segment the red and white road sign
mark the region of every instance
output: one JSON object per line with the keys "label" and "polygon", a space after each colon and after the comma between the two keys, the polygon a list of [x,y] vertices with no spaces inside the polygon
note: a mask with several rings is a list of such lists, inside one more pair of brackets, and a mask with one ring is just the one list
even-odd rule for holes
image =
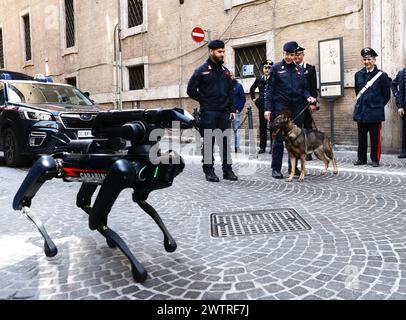
{"label": "red and white road sign", "polygon": [[203,41],[205,37],[205,34],[203,29],[199,27],[195,27],[192,31],[192,34],[191,34],[194,41],[199,42]]}

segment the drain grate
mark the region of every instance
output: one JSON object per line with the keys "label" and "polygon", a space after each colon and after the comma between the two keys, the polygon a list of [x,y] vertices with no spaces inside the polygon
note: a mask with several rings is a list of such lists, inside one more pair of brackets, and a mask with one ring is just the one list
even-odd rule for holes
{"label": "drain grate", "polygon": [[262,234],[310,230],[311,226],[293,209],[268,209],[268,210],[216,213],[211,214],[211,235],[214,237],[227,237],[242,236]]}

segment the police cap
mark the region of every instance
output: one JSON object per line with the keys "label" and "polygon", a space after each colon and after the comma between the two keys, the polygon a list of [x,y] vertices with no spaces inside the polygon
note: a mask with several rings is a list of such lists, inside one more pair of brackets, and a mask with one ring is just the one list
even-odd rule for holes
{"label": "police cap", "polygon": [[262,64],[263,67],[267,66],[271,66],[275,63],[270,59],[266,59],[268,60],[265,60]]}
{"label": "police cap", "polygon": [[361,50],[361,56],[364,58],[375,57],[379,56],[378,55],[372,48],[368,47],[365,48]]}
{"label": "police cap", "polygon": [[285,43],[283,47],[283,51],[284,51],[288,53],[295,53],[297,49],[299,46],[297,42],[296,41],[293,41]]}
{"label": "police cap", "polygon": [[225,45],[223,41],[219,40],[213,40],[208,43],[209,50],[210,49],[215,49],[224,48]]}
{"label": "police cap", "polygon": [[299,45],[297,49],[296,48],[296,53],[298,53],[299,54],[304,52],[305,50],[305,48],[304,48]]}

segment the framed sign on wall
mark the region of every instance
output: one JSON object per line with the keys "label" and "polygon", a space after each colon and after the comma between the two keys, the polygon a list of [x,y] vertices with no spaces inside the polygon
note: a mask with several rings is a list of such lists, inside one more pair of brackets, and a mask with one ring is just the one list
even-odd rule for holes
{"label": "framed sign on wall", "polygon": [[324,40],[320,40],[318,44],[319,51],[320,81],[320,95],[324,98],[336,98],[344,96],[344,65],[343,42],[343,37]]}

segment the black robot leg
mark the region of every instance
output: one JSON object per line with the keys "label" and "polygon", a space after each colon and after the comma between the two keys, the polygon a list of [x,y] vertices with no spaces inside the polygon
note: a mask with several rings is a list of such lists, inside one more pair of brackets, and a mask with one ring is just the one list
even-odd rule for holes
{"label": "black robot leg", "polygon": [[[113,164],[101,187],[93,206],[90,211],[89,220],[89,226],[91,230],[96,230],[106,238],[107,244],[111,247],[118,247],[130,261],[132,274],[134,279],[139,282],[145,281],[147,273],[141,263],[136,259],[120,236],[111,229],[107,227],[107,219],[112,207],[122,190],[132,186],[135,178],[135,170],[129,161],[125,160],[118,160]],[[84,190],[82,196],[86,201],[90,201],[89,196],[90,192],[86,193]],[[91,189],[86,190],[91,192]],[[82,187],[85,189],[88,187]]]}
{"label": "black robot leg", "polygon": [[170,234],[156,210],[149,204],[145,201],[136,201],[139,206],[153,219],[162,231],[164,235],[164,246],[166,251],[169,252],[173,252],[176,250],[177,246],[176,242],[172,236]]}
{"label": "black robot leg", "polygon": [[[90,215],[91,209],[92,211],[91,203],[91,199],[97,188],[97,185],[93,184],[85,183],[83,183],[77,195],[77,198],[76,205],[88,214]],[[107,238],[106,239],[107,245],[111,248],[116,248],[116,245]]]}
{"label": "black robot leg", "polygon": [[90,215],[90,212],[92,208],[91,205],[91,199],[93,195],[97,188],[97,185],[87,183],[83,183],[77,195],[76,205],[88,214]]}
{"label": "black robot leg", "polygon": [[44,252],[47,257],[54,257],[57,253],[57,248],[49,236],[42,222],[32,214],[30,208],[32,200],[38,191],[45,182],[52,179],[57,176],[57,165],[55,159],[49,156],[43,156],[35,162],[16,194],[13,201],[13,210],[21,210],[24,215],[35,225],[41,234],[44,240]]}

